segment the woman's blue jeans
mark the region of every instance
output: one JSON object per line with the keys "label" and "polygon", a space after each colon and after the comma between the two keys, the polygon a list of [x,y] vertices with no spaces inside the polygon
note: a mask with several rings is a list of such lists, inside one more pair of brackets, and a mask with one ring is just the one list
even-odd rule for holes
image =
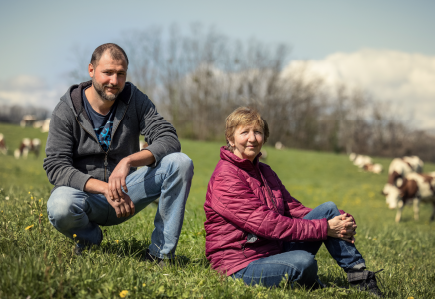
{"label": "woman's blue jeans", "polygon": [[[335,259],[339,266],[343,268],[346,272],[356,266],[364,266],[365,262],[361,255],[353,244],[337,238],[327,237],[327,240],[315,242],[284,242],[284,252],[282,253],[260,259],[252,262],[245,268],[233,274],[233,278],[242,278],[246,284],[261,284],[268,287],[277,286],[287,274],[289,282],[296,282],[302,285],[311,286],[317,282],[321,284],[317,274],[318,269],[315,257],[323,242],[331,256]],[[320,219],[325,218],[329,220],[341,214],[333,202],[327,202],[314,209],[303,218],[306,219]]]}
{"label": "woman's blue jeans", "polygon": [[[143,167],[128,176],[126,180],[129,195],[135,206],[135,215],[155,200],[160,197],[157,211],[154,221],[155,227],[151,236],[151,244],[148,249],[152,255],[161,258],[173,256],[178,242],[183,222],[186,201],[190,190],[193,173],[193,164],[190,158],[182,153],[174,153],[163,157],[155,167]],[[75,240],[79,241],[78,246],[82,247],[94,244],[100,244],[102,240],[102,233],[99,226],[108,226],[121,224],[134,216],[116,218],[116,212],[107,201],[104,195],[85,192],[69,187],[62,186],[55,189],[52,193],[47,204],[48,217],[52,225],[63,234],[72,239],[75,234]]]}

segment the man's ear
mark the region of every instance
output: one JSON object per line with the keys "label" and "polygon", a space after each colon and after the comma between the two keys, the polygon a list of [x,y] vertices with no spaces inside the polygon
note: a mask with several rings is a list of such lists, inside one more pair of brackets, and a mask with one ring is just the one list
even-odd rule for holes
{"label": "man's ear", "polygon": [[94,76],[94,74],[95,70],[94,67],[92,63],[89,63],[88,67],[88,71],[91,78],[95,77]]}

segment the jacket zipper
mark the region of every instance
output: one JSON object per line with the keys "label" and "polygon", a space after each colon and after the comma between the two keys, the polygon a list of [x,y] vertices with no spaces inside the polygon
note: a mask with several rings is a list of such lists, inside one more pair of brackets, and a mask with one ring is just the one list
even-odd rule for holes
{"label": "jacket zipper", "polygon": [[275,209],[275,211],[279,213],[275,202],[275,199],[267,183],[262,175],[260,171],[257,167],[255,167],[257,171],[257,173],[258,173],[266,188],[271,199],[273,205]]}
{"label": "jacket zipper", "polygon": [[93,135],[81,125],[80,120],[79,122],[77,116],[76,119],[79,124],[85,132],[86,132],[94,139],[95,139],[97,143],[100,147],[103,152],[105,152],[105,160],[104,164],[105,168],[104,179],[106,182],[106,168],[108,164],[107,161],[107,152],[105,151],[104,150],[98,140],[93,137],[95,136],[91,136]]}
{"label": "jacket zipper", "polygon": [[[104,151],[104,150],[98,140],[93,137],[81,124],[78,120],[77,115],[76,118],[77,121],[84,131],[86,131],[91,137],[95,139],[98,144],[103,152],[105,152],[104,162],[104,181],[107,182],[107,172],[108,160],[107,162],[108,154],[111,148],[110,145],[107,151]],[[119,122],[118,125],[112,133],[112,136],[114,136],[116,131],[119,126],[119,124],[123,119],[124,118],[129,106],[128,104],[127,106],[122,117]]]}
{"label": "jacket zipper", "polygon": [[[105,181],[107,181],[107,177],[106,179],[107,174],[107,170],[108,162],[107,163],[108,154],[111,148],[111,146],[110,145],[105,155],[105,162],[104,160],[105,172],[104,177]],[[118,128],[120,123],[123,119],[124,118],[129,106],[128,104],[127,106],[122,117],[119,122],[117,126],[112,133],[112,136],[114,136],[116,132],[117,128]],[[101,148],[101,145],[100,146]]]}

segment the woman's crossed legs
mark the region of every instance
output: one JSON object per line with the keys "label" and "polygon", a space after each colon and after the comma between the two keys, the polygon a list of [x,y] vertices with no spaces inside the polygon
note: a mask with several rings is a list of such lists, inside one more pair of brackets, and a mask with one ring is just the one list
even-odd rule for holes
{"label": "woman's crossed legs", "polygon": [[[284,252],[282,253],[260,259],[250,263],[247,267],[233,274],[233,278],[242,278],[246,284],[261,284],[268,287],[274,286],[278,286],[284,277],[288,276],[288,281],[297,282],[302,285],[311,286],[317,282],[321,284],[316,273],[318,269],[315,257],[323,242],[331,255],[346,272],[355,267],[365,267],[365,262],[361,255],[356,248],[354,244],[349,243],[341,239],[328,237],[326,241],[308,242],[286,242],[284,245]],[[341,214],[333,202],[327,202],[314,209],[303,218],[306,219],[320,219],[325,218],[329,220]]]}

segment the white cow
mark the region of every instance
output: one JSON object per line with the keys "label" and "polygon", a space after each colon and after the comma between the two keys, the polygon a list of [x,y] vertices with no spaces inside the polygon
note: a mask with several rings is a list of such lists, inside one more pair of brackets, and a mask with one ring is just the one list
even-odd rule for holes
{"label": "white cow", "polygon": [[372,159],[369,156],[361,155],[357,155],[354,161],[353,162],[354,165],[360,168],[364,168],[365,164],[366,165],[374,164],[373,163]]}
{"label": "white cow", "polygon": [[37,158],[39,156],[40,146],[41,148],[41,143],[40,139],[36,138],[32,139],[28,138],[24,138],[21,143],[18,149],[15,150],[14,153],[15,158],[18,159],[21,157],[27,158],[29,152],[33,152]]}
{"label": "white cow", "polygon": [[419,205],[421,201],[432,202],[433,210],[430,220],[433,221],[435,217],[435,172],[427,174],[420,174],[415,172],[411,172],[404,177],[404,178],[397,181],[397,186],[390,185],[390,186],[386,194],[386,199],[390,209],[397,209],[395,221],[400,223],[403,208],[406,203],[412,203],[414,208],[414,219],[419,220]]}

